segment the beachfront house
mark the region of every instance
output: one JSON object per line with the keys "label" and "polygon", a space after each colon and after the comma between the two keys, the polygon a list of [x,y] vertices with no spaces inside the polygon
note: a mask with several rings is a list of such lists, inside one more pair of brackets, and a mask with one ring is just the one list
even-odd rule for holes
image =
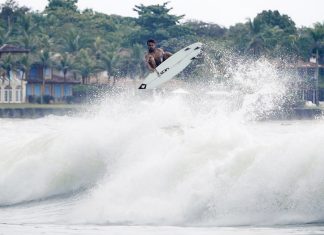
{"label": "beachfront house", "polygon": [[324,100],[324,90],[322,87],[322,81],[324,77],[324,65],[318,64],[312,61],[308,61],[310,62],[300,62],[296,65],[297,73],[299,78],[300,84],[300,98],[305,101],[310,101],[314,104]]}
{"label": "beachfront house", "polygon": [[17,46],[5,44],[0,47],[0,62],[1,66],[0,71],[0,103],[26,103],[26,84],[27,82],[23,80],[23,72],[18,69],[13,69],[13,64],[15,59],[23,54],[28,54],[29,50]]}
{"label": "beachfront house", "polygon": [[8,78],[2,75],[0,77],[0,103],[25,103],[26,101],[26,83],[27,82],[17,78],[18,76],[20,76],[15,73],[10,73],[10,78]]}
{"label": "beachfront house", "polygon": [[29,74],[26,94],[29,102],[39,102],[42,92],[43,79],[44,77],[45,88],[44,92],[45,102],[48,103],[56,102],[57,103],[63,102],[67,102],[71,99],[72,95],[73,86],[79,84],[80,84],[80,80],[75,80],[69,73],[64,79],[64,75],[59,71],[53,68],[49,68],[43,69],[42,65],[34,64],[31,68]]}

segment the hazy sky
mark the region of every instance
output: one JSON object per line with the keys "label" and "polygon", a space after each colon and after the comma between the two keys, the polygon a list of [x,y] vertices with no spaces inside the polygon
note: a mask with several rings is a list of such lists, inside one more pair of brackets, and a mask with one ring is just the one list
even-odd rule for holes
{"label": "hazy sky", "polygon": [[[168,6],[174,9],[170,12],[173,14],[180,15],[185,14],[185,20],[190,19],[195,19],[219,24],[227,27],[239,22],[245,22],[247,18],[253,18],[263,10],[279,10],[280,13],[289,15],[298,26],[311,26],[316,22],[324,22],[324,0],[79,0],[78,3],[79,9],[91,8],[97,11],[109,14],[116,14],[124,16],[137,16],[136,12],[132,10],[135,5],[142,4],[146,5],[157,4],[161,4],[168,1],[170,2]],[[24,5],[30,7],[34,10],[43,10],[49,0],[16,0],[20,5]],[[0,0],[0,3],[4,3],[6,0]]]}

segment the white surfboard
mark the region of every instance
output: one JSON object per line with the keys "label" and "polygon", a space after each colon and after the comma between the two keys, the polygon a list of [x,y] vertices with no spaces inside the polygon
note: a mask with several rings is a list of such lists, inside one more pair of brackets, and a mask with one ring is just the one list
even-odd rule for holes
{"label": "white surfboard", "polygon": [[202,47],[202,43],[198,42],[190,45],[182,49],[170,57],[162,63],[156,68],[156,71],[152,72],[148,75],[138,89],[153,89],[158,87],[162,84],[168,81],[178,74],[190,64],[201,52]]}

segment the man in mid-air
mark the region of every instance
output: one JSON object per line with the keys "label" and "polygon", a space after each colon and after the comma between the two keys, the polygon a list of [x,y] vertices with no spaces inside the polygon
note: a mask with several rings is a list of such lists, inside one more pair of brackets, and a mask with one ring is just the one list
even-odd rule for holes
{"label": "man in mid-air", "polygon": [[145,55],[145,59],[147,63],[148,67],[150,71],[155,71],[156,67],[158,66],[164,61],[169,58],[172,54],[172,53],[164,51],[163,49],[159,48],[156,47],[156,41],[153,39],[149,39],[147,42],[148,51]]}

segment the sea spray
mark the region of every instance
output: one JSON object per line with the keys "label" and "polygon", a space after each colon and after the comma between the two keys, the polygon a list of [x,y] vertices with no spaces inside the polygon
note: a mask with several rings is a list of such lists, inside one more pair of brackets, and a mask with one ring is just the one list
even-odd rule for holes
{"label": "sea spray", "polygon": [[[163,94],[122,93],[108,96],[94,114],[77,117],[57,117],[53,116],[35,120],[0,120],[2,128],[0,138],[1,150],[0,205],[7,205],[6,212],[0,212],[1,221],[15,220],[19,222],[38,221],[55,223],[169,225],[240,225],[305,223],[323,220],[323,150],[319,147],[324,136],[324,122],[290,122],[282,126],[280,122],[255,122],[263,117],[267,117],[270,111],[281,106],[287,96],[285,78],[270,61],[262,60],[255,61],[226,68],[227,81],[215,82],[204,81],[200,84],[187,85],[185,95],[166,90]],[[20,218],[22,212],[33,212],[33,218]],[[14,208],[9,206],[18,203]]]}

